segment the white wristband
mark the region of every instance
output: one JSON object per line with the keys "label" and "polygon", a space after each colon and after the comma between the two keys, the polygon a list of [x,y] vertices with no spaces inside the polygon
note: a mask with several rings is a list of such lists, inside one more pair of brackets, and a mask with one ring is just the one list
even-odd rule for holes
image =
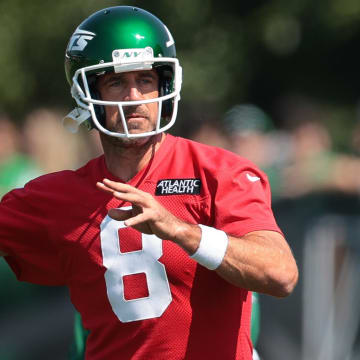
{"label": "white wristband", "polygon": [[199,224],[202,232],[200,243],[198,248],[194,254],[190,257],[195,260],[200,264],[204,266],[210,270],[215,270],[221,263],[225,255],[226,250],[228,245],[228,236],[224,231],[218,230],[214,228]]}

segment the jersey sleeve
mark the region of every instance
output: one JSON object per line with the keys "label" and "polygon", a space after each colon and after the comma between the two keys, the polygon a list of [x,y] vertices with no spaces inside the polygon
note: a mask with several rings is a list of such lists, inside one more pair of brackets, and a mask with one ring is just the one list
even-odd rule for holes
{"label": "jersey sleeve", "polygon": [[282,233],[277,224],[271,208],[271,197],[270,186],[266,174],[264,173],[249,162],[235,164],[231,169],[223,170],[217,174],[217,188],[215,198],[215,227],[235,236],[242,236],[252,231],[261,230],[270,230]]}
{"label": "jersey sleeve", "polygon": [[14,190],[4,196],[0,204],[0,250],[6,253],[5,259],[19,280],[45,285],[63,285],[64,281],[61,274],[61,268],[57,250],[52,241],[48,233],[49,225],[49,217],[43,205],[45,200],[42,199],[41,192],[36,190],[32,185],[31,181],[25,188]]}

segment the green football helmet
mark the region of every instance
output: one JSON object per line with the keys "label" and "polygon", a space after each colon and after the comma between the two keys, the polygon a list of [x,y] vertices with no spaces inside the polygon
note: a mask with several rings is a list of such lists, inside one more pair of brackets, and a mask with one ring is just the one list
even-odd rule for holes
{"label": "green football helmet", "polygon": [[[131,138],[136,137],[150,136],[168,130],[174,123],[176,118],[182,80],[182,70],[176,55],[175,45],[172,35],[164,24],[156,17],[150,13],[139,8],[128,6],[117,6],[104,9],[93,14],[80,24],[71,37],[66,50],[65,59],[65,70],[67,79],[71,87],[71,93],[78,106],[64,118],[64,124],[71,132],[76,132],[80,124],[85,124],[89,128],[95,128],[110,136]],[[134,101],[102,101],[95,87],[96,79],[107,72],[113,72],[117,73],[155,69],[159,76],[159,98]],[[130,134],[127,126],[123,108],[127,106],[135,106],[155,102],[158,106],[158,115],[156,127],[151,131],[143,133]],[[124,132],[117,132],[109,131],[105,125],[105,106],[118,106]]]}

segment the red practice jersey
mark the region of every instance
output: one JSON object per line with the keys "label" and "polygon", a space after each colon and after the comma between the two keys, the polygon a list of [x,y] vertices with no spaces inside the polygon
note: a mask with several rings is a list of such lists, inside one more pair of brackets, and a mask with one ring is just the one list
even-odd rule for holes
{"label": "red practice jersey", "polygon": [[[217,359],[252,359],[250,332],[251,295],[247,290],[233,286],[211,271],[196,263],[182,248],[170,241],[147,235],[126,227],[122,221],[115,221],[107,215],[108,209],[130,207],[129,203],[121,202],[96,187],[96,182],[107,178],[118,181],[106,168],[104,157],[100,156],[76,171],[62,171],[37,178],[21,189],[13,190],[4,197],[0,206],[0,249],[9,255],[6,259],[19,280],[48,285],[65,285],[69,287],[72,302],[82,316],[84,327],[90,331],[86,348],[86,359],[99,360],[140,359],[144,360]],[[127,183],[151,194],[165,207],[179,218],[190,223],[209,225],[238,237],[255,230],[271,230],[280,232],[271,211],[269,186],[266,176],[250,162],[225,150],[200,144],[181,138],[167,135],[165,140],[147,166]]]}

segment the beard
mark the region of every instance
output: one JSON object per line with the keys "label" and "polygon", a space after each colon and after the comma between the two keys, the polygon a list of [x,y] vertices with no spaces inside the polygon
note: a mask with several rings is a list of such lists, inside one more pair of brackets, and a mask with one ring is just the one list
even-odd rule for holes
{"label": "beard", "polygon": [[122,149],[139,148],[143,146],[147,143],[148,143],[150,139],[152,136],[143,137],[137,138],[129,138],[123,137],[123,138],[111,136],[100,132],[100,138],[102,143],[108,144],[115,148]]}
{"label": "beard", "polygon": [[[148,132],[154,130],[156,126],[152,122],[149,110],[144,106],[124,106],[123,111],[128,131],[131,132],[131,130],[141,130],[141,132]],[[115,121],[110,121],[110,124],[108,124],[107,129],[113,132],[120,133],[125,133],[122,122],[120,113],[117,113],[117,117],[116,117]],[[136,117],[140,117],[145,119],[145,125],[143,120],[137,120],[131,119],[132,114],[136,114]]]}
{"label": "beard", "polygon": [[[124,115],[127,125],[128,131],[134,133],[139,132],[136,130],[141,130],[141,132],[147,132],[155,130],[155,126],[151,126],[150,114],[146,107],[138,106],[127,106],[123,108]],[[100,132],[101,141],[106,143],[116,148],[126,149],[140,147],[147,143],[152,136],[134,138],[120,137],[111,136]],[[118,113],[115,121],[110,122],[110,124],[106,127],[109,131],[117,133],[124,133],[123,122],[122,124],[121,115]],[[133,120],[129,123],[128,119],[132,114],[136,114],[138,117],[142,117],[147,120],[147,125],[144,129],[144,121],[142,120],[139,121]]]}

